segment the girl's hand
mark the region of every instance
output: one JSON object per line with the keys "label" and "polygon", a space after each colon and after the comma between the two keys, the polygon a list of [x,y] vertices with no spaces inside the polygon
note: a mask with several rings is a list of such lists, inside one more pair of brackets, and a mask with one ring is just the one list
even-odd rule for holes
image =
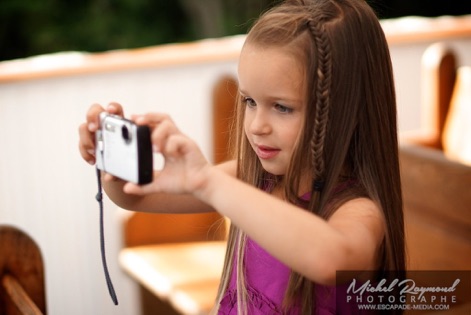
{"label": "girl's hand", "polygon": [[79,126],[79,150],[82,158],[90,164],[94,165],[96,161],[95,154],[95,133],[100,127],[100,114],[105,111],[111,114],[123,116],[123,110],[121,105],[117,103],[110,103],[106,109],[106,111],[100,104],[93,104],[87,112],[86,117],[86,121]]}
{"label": "girl's hand", "polygon": [[127,183],[124,187],[124,192],[139,195],[158,192],[175,193],[191,193],[196,194],[205,184],[208,173],[212,166],[206,160],[196,143],[181,132],[168,115],[156,113],[151,113],[143,116],[138,116],[133,118],[136,123],[142,125],[148,125],[151,129],[151,139],[154,151],[162,154],[164,158],[164,168],[159,172],[154,172],[154,178],[152,182],[146,185],[138,185],[131,183]]}

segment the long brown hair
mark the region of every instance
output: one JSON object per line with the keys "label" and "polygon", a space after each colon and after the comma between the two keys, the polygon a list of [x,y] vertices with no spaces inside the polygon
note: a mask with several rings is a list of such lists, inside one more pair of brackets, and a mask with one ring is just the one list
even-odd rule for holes
{"label": "long brown hair", "polygon": [[[312,194],[307,210],[326,219],[330,217],[341,204],[351,199],[364,196],[374,201],[382,211],[385,223],[385,237],[383,242],[382,257],[379,273],[388,271],[387,278],[403,278],[405,267],[403,216],[399,168],[396,117],[396,104],[392,69],[388,47],[383,31],[373,10],[362,0],[287,0],[263,14],[247,35],[246,44],[268,47],[288,47],[304,66],[305,74],[307,107],[304,125],[288,170],[281,180],[265,172],[247,140],[243,130],[244,106],[239,100],[236,126],[238,175],[240,179],[262,189],[268,180],[283,184],[286,201],[297,203],[303,171],[311,170],[313,183]],[[244,277],[243,255],[246,235],[233,225],[230,230],[225,266],[218,296],[218,303],[228,286],[233,260],[237,258],[237,291],[240,311],[246,311],[246,295]],[[292,272],[285,296],[285,306],[289,307],[293,301],[300,301],[303,314],[311,314],[313,309],[313,283],[298,273]],[[355,185],[341,194],[334,195],[334,190],[342,180],[353,179]]]}

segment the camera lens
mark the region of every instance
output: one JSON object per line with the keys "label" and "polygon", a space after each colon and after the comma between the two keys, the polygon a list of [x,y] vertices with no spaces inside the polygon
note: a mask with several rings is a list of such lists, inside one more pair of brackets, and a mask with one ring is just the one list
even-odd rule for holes
{"label": "camera lens", "polygon": [[126,143],[129,143],[131,140],[131,135],[127,126],[125,125],[123,125],[121,129],[122,137]]}

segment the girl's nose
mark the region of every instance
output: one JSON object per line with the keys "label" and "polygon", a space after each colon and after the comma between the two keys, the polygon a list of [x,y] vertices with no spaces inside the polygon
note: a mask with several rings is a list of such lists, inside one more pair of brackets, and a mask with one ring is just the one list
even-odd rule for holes
{"label": "girl's nose", "polygon": [[252,112],[252,118],[250,122],[250,132],[255,135],[261,135],[270,133],[272,128],[270,122],[268,113],[267,113],[261,109],[257,109],[253,114]]}

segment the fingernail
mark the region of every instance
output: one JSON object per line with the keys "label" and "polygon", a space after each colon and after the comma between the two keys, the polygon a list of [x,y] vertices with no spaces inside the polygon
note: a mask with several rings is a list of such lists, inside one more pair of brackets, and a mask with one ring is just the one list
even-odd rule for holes
{"label": "fingernail", "polygon": [[92,132],[96,131],[97,127],[95,123],[89,123],[88,126],[88,130]]}
{"label": "fingernail", "polygon": [[87,153],[91,155],[95,156],[95,150],[89,149],[91,150],[87,150]]}
{"label": "fingernail", "polygon": [[123,186],[123,192],[127,193],[128,194],[132,193],[131,192],[130,185],[131,184],[127,183]]}
{"label": "fingernail", "polygon": [[160,150],[158,146],[154,144],[155,145],[152,145],[153,152],[157,152],[156,153],[160,152]]}
{"label": "fingernail", "polygon": [[107,111],[111,111],[112,112],[116,110],[116,107],[114,105],[110,104],[107,106]]}
{"label": "fingernail", "polygon": [[87,161],[90,165],[94,165],[95,164],[95,160],[91,159]]}

